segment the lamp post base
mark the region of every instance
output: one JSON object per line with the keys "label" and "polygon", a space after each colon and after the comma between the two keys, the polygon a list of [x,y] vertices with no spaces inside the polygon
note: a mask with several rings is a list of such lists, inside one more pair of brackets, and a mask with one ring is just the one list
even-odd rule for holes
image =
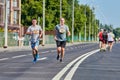
{"label": "lamp post base", "polygon": [[7,46],[3,46],[3,48],[7,48]]}

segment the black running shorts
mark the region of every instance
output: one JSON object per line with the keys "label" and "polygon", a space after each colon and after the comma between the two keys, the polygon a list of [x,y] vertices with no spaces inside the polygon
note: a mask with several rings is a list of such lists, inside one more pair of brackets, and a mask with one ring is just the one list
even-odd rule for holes
{"label": "black running shorts", "polygon": [[57,48],[58,47],[64,47],[64,49],[66,45],[66,41],[56,41]]}

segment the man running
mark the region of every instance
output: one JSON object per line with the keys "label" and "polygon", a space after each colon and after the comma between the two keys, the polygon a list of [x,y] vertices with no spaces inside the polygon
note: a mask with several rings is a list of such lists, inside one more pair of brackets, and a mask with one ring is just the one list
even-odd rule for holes
{"label": "man running", "polygon": [[62,62],[64,57],[65,50],[66,42],[67,38],[66,40],[66,33],[69,37],[70,36],[70,32],[68,26],[63,23],[65,23],[65,19],[64,18],[60,18],[60,24],[56,25],[55,28],[55,37],[54,38],[56,42],[57,48],[57,60],[61,59],[60,60],[60,62]]}
{"label": "man running", "polygon": [[108,50],[111,51],[112,51],[112,48],[114,40],[115,35],[111,32],[113,31],[109,31],[108,36]]}
{"label": "man running", "polygon": [[103,47],[103,51],[106,51],[106,47],[108,38],[108,34],[106,30],[105,28],[102,34],[103,40],[102,41]]}
{"label": "man running", "polygon": [[104,30],[102,28],[101,30],[98,34],[99,40],[99,47],[101,51],[103,47],[103,41],[102,43],[103,39],[102,34]]}
{"label": "man running", "polygon": [[30,42],[31,40],[31,45],[33,57],[34,59],[33,60],[34,64],[36,62],[39,55],[38,52],[39,41],[42,35],[42,29],[38,24],[37,26],[37,21],[34,17],[34,19],[32,19],[32,25],[30,26],[29,27],[26,33],[27,34],[31,36]]}

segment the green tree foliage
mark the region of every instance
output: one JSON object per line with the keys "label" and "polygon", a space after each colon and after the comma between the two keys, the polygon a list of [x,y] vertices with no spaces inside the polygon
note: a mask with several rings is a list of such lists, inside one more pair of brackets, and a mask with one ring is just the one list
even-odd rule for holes
{"label": "green tree foliage", "polygon": [[22,25],[26,26],[31,25],[31,19],[34,18],[38,18],[38,16],[42,17],[42,8],[41,4],[42,6],[42,1],[40,0],[22,0],[22,13],[21,11],[22,15]]}
{"label": "green tree foliage", "polygon": [[113,30],[113,34],[114,33],[116,38],[120,38],[120,28],[117,28]]}
{"label": "green tree foliage", "polygon": [[[74,15],[75,13],[74,18],[74,30],[75,34],[83,33],[81,34],[84,35],[85,23],[86,25],[87,37],[88,35],[89,29],[92,30],[91,24],[93,24],[92,27],[93,25],[95,30],[97,33],[98,27],[97,21],[95,25],[95,22],[96,21],[95,17],[93,9],[92,9],[87,5],[82,5],[78,4],[78,0],[75,0],[75,6],[74,11],[75,9]],[[40,17],[40,23],[42,26],[43,7],[43,0],[22,0],[22,24],[23,26],[27,26],[31,25],[31,20],[32,18],[36,18]],[[60,0],[45,0],[46,4],[45,2],[45,29],[48,30],[53,30],[55,26],[55,25],[59,23],[60,13]],[[62,0],[62,17],[64,17],[66,21],[66,23],[69,27],[71,32],[72,22],[72,0]],[[99,23],[99,20],[98,21]]]}

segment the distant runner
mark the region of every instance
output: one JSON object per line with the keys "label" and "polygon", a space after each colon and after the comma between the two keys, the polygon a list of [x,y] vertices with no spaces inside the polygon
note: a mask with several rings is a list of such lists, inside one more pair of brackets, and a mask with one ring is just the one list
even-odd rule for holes
{"label": "distant runner", "polygon": [[102,34],[104,30],[102,28],[101,30],[98,34],[99,40],[99,45],[100,51],[102,49],[103,45],[102,40],[103,42],[103,39]]}
{"label": "distant runner", "polygon": [[114,40],[115,35],[111,32],[113,31],[109,31],[108,36],[108,50],[111,51],[112,51],[112,48]]}
{"label": "distant runner", "polygon": [[105,28],[102,34],[103,40],[102,39],[103,49],[102,47],[103,51],[106,51],[106,47],[108,38],[108,34],[106,30]]}

